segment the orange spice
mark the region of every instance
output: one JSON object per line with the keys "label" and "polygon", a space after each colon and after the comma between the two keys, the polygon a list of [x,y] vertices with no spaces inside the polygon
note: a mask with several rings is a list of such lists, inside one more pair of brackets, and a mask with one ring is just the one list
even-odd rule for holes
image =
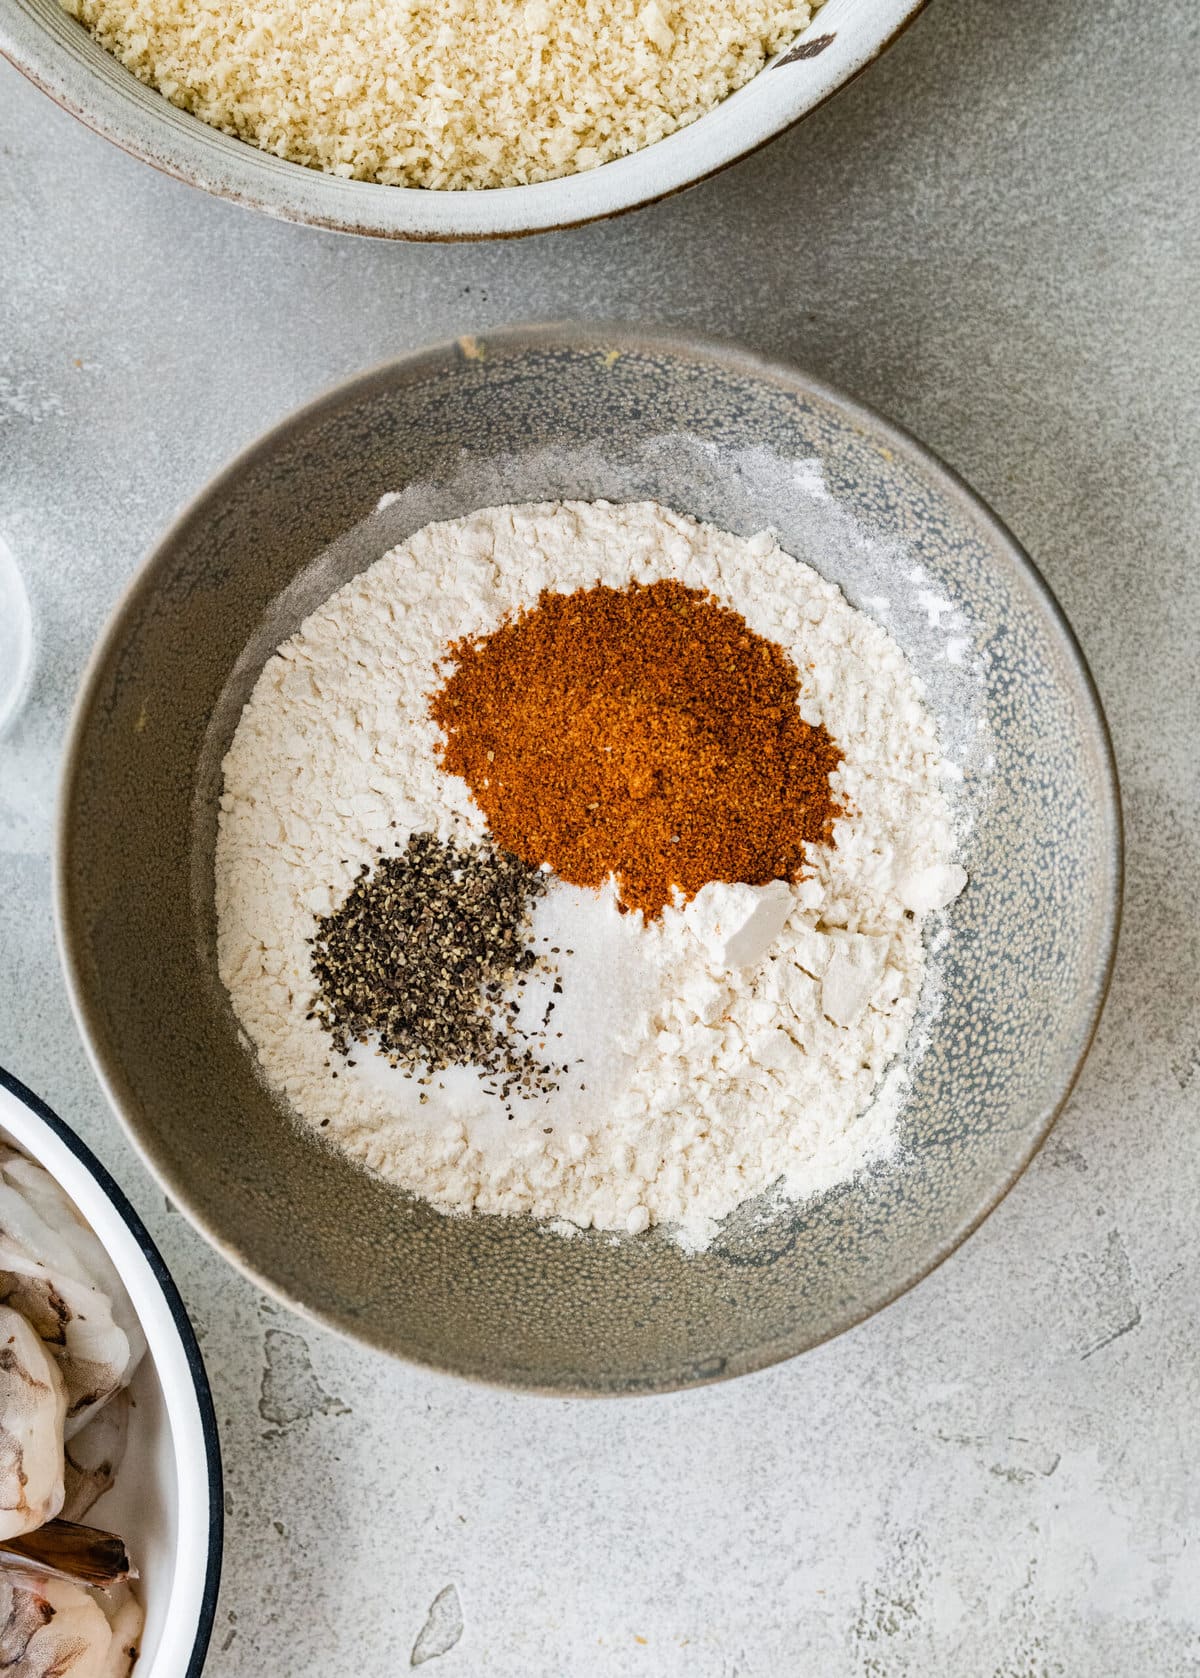
{"label": "orange spice", "polygon": [[443,767],[466,780],[496,843],[535,867],[546,863],[565,881],[595,889],[615,875],[621,906],[655,918],[678,890],[686,901],[711,880],[757,884],[802,876],[807,844],[829,842],[836,806],[828,780],[840,761],[840,750],[824,728],[805,723],[798,709],[800,676],[782,648],[751,631],[741,616],[701,591],[667,580],[617,589],[602,584],[569,594],[543,593],[536,605],[481,639],[459,641],[449,650],[457,665],[431,700],[431,715],[444,731]]}

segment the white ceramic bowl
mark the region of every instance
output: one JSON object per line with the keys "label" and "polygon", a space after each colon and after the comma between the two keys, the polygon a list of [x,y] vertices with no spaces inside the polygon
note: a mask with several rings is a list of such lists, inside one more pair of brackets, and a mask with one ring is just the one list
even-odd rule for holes
{"label": "white ceramic bowl", "polygon": [[134,1678],[199,1678],[213,1624],[220,1573],[223,1513],[219,1444],[211,1397],[196,1339],[176,1287],[142,1222],[106,1170],[65,1124],[28,1089],[0,1068],[0,1133],[46,1168],[68,1194],[105,1247],[124,1282],[147,1339],[148,1351],[133,1380],[127,1450],[113,1487],[90,1511],[87,1522],[120,1532],[140,1572],[139,1594],[145,1609],[145,1628]]}
{"label": "white ceramic bowl", "polygon": [[131,153],[194,185],[282,218],[377,236],[443,240],[512,236],[578,224],[646,204],[697,182],[757,148],[816,108],[878,56],[922,8],[926,0],[827,0],[808,29],[751,82],[693,124],[650,147],[582,174],[531,186],[471,192],[448,192],[382,186],[324,174],[281,160],[207,126],[147,87],[100,47],[54,0],[0,0],[0,51],[62,106]]}

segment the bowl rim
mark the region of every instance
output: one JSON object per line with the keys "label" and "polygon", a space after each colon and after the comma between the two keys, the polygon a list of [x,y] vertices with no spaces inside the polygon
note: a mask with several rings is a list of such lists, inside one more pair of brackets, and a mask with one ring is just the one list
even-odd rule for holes
{"label": "bowl rim", "polygon": [[[593,169],[526,186],[449,192],[346,179],[274,156],[227,134],[174,105],[85,35],[121,74],[111,79],[78,71],[88,54],[72,52],[35,17],[28,0],[0,0],[0,54],[62,109],[127,153],[175,180],[276,219],[374,238],[423,242],[448,242],[511,239],[580,227],[629,213],[697,186],[769,145],[858,79],[916,20],[930,0],[890,0],[897,12],[873,42],[848,50],[844,64],[813,97],[801,97],[725,149],[719,145],[697,164],[685,160],[682,148],[661,153],[776,66],[810,30],[820,35],[819,10],[786,50],[767,62],[751,81],[683,128],[657,142]],[[430,200],[461,201],[440,203],[431,215],[425,214]]]}
{"label": "bowl rim", "polygon": [[[160,1678],[200,1678],[214,1627],[222,1568],[224,1523],[223,1480],[219,1436],[211,1390],[198,1340],[177,1286],[155,1242],[123,1190],[85,1142],[31,1089],[0,1065],[0,1086],[32,1117],[34,1131],[43,1130],[74,1157],[131,1236],[144,1259],[157,1290],[166,1307],[184,1357],[198,1412],[204,1451],[204,1473],[208,1510],[208,1537],[195,1632],[185,1666],[172,1673],[163,1671]],[[81,1214],[86,1217],[89,1208],[81,1207],[69,1184],[61,1185]],[[39,1157],[37,1162],[58,1179],[51,1166]],[[27,1146],[23,1139],[10,1131],[19,1146]],[[150,1671],[159,1672],[158,1659]],[[0,1113],[0,1124],[9,1127]]]}
{"label": "bowl rim", "polygon": [[491,1388],[557,1397],[606,1397],[610,1392],[492,1378],[408,1351],[400,1352],[365,1325],[313,1307],[258,1270],[230,1239],[217,1231],[158,1160],[151,1135],[143,1136],[120,1106],[120,1065],[88,1028],[91,1009],[69,927],[67,858],[72,791],[81,766],[83,736],[106,668],[141,597],[153,590],[153,573],[195,520],[240,477],[269,458],[281,443],[313,422],[398,380],[416,380],[454,356],[485,359],[489,343],[501,353],[553,348],[668,355],[762,379],[828,404],[921,470],[946,497],[988,528],[1036,594],[1076,681],[1086,724],[1091,728],[1103,779],[1097,803],[1108,822],[1107,871],[1103,880],[1103,959],[1092,981],[1090,1007],[1079,1053],[1058,1096],[1037,1117],[1014,1167],[975,1211],[961,1222],[912,1273],[877,1290],[864,1305],[843,1311],[835,1328],[804,1342],[764,1342],[732,1372],[615,1391],[610,1396],[657,1395],[748,1375],[811,1350],[870,1319],[933,1273],[983,1224],[1027,1169],[1066,1106],[1093,1044],[1113,977],[1124,896],[1124,823],[1115,751],[1099,692],[1079,640],[1043,574],[1006,524],[957,472],[903,426],[797,366],[718,337],[654,326],[568,322],[518,324],[425,346],[338,381],[279,420],[235,454],[182,508],[136,569],[110,612],[83,672],[66,733],[56,810],[53,896],[56,940],[71,1008],[89,1060],[114,1112],[146,1168],[198,1231],[239,1272],[290,1311],[351,1341],[444,1376]]}

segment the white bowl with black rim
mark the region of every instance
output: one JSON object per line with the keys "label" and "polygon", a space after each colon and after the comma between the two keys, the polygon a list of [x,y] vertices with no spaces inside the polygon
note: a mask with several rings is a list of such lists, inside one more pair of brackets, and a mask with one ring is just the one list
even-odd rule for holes
{"label": "white bowl with black rim", "polygon": [[221,1570],[223,1511],[219,1442],[209,1386],[196,1337],[176,1287],[154,1243],[129,1201],[101,1163],[62,1120],[26,1087],[0,1067],[0,1135],[45,1168],[69,1196],[105,1248],[125,1286],[145,1334],[148,1350],[134,1376],[126,1452],[113,1485],[88,1514],[89,1523],[120,1532],[139,1571],[138,1593],[146,1614],[135,1678],[200,1678],[213,1625]]}
{"label": "white bowl with black rim", "polygon": [[814,110],[870,64],[920,12],[926,0],[826,0],[808,27],[745,86],[693,123],[651,146],[588,171],[533,185],[477,191],[445,191],[387,186],[325,174],[274,156],[210,127],[142,83],[52,0],[0,0],[0,52],[67,110],[129,152],[173,176],[273,216],[343,231],[393,238],[452,240],[508,237],[586,223],[647,204],[692,185],[754,151]]}

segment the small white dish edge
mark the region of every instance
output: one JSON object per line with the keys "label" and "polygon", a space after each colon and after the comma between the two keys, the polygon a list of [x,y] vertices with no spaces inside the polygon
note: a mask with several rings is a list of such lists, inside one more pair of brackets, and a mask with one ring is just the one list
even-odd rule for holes
{"label": "small white dish edge", "polygon": [[[139,1440],[154,1457],[167,1521],[150,1521],[146,1536],[154,1538],[154,1548],[139,1556],[138,1534],[127,1527],[122,1532],[142,1573],[146,1628],[134,1678],[199,1678],[212,1628],[220,1571],[223,1512],[219,1450],[210,1394],[191,1326],[160,1255],[118,1186],[105,1181],[109,1174],[56,1115],[7,1073],[0,1072],[0,1128],[16,1146],[43,1165],[64,1189],[107,1250],[123,1280],[146,1336],[149,1351],[133,1382],[135,1405],[126,1457],[114,1488],[97,1507],[99,1520],[111,1503],[128,1504],[134,1478],[139,1478]],[[163,1466],[173,1469],[173,1480],[163,1485]]]}

